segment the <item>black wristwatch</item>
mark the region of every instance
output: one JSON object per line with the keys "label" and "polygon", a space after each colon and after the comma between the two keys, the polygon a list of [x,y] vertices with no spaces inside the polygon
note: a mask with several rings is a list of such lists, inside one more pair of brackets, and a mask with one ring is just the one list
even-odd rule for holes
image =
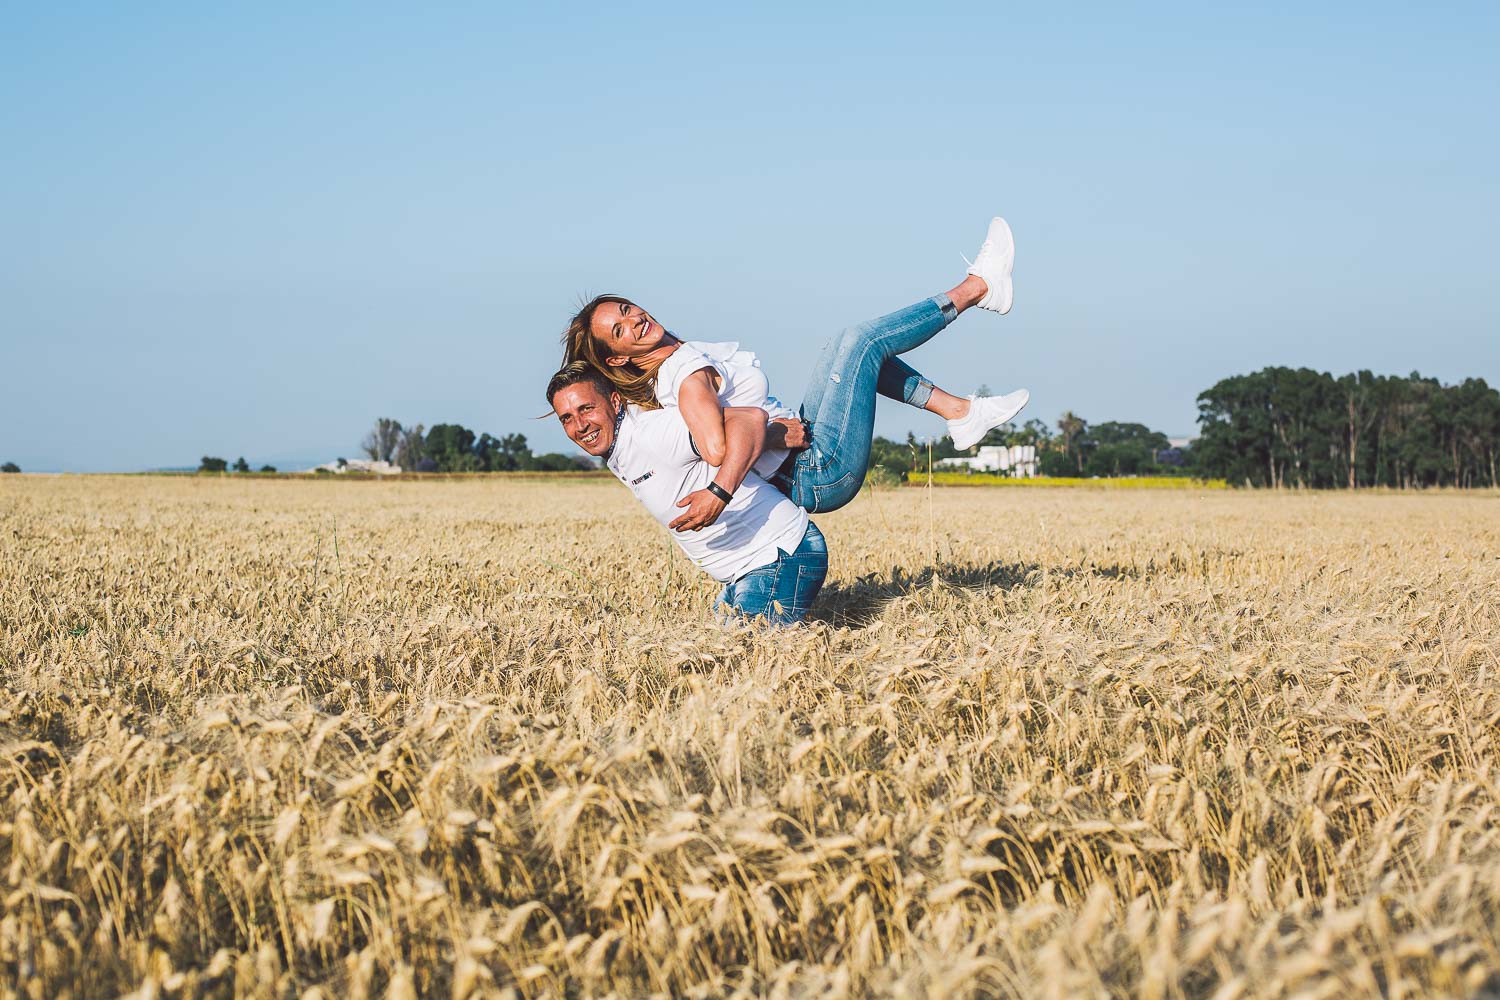
{"label": "black wristwatch", "polygon": [[715,482],[711,481],[706,487],[707,490],[727,504],[733,500],[733,494],[720,486]]}

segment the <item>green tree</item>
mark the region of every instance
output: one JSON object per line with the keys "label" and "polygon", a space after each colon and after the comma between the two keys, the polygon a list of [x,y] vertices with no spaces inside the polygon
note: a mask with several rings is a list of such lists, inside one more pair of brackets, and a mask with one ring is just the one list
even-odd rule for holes
{"label": "green tree", "polygon": [[867,470],[883,469],[885,475],[898,481],[905,481],[913,468],[916,458],[914,437],[910,437],[911,443],[905,444],[877,436],[872,441]]}
{"label": "green tree", "polygon": [[430,460],[428,457],[423,424],[418,424],[412,427],[403,428],[394,454],[395,461],[403,471],[427,471],[421,467]]}
{"label": "green tree", "polygon": [[1058,422],[1062,455],[1072,460],[1080,475],[1083,471],[1085,459],[1087,422],[1069,410],[1064,412]]}
{"label": "green tree", "polygon": [[1027,420],[1015,434],[1015,439],[1007,443],[1013,444],[1028,445],[1044,448],[1051,444],[1053,437],[1047,424],[1039,418],[1033,418]]}
{"label": "green tree", "polygon": [[1043,476],[1056,477],[1077,478],[1081,474],[1074,460],[1062,451],[1060,447],[1038,452],[1038,473]]}
{"label": "green tree", "polygon": [[273,465],[265,464],[258,471],[261,473],[277,473],[277,468]]}
{"label": "green tree", "polygon": [[197,471],[201,473],[221,473],[226,471],[228,464],[225,459],[211,456],[203,456],[200,461],[200,465]]}
{"label": "green tree", "polygon": [[8,461],[0,465],[0,473],[20,473],[21,471],[20,467],[12,462]]}
{"label": "green tree", "polygon": [[1466,413],[1465,438],[1481,471],[1487,471],[1489,484],[1492,489],[1497,486],[1497,461],[1500,456],[1500,393],[1486,384],[1483,379],[1475,379],[1475,398]]}
{"label": "green tree", "polygon": [[481,471],[497,471],[495,467],[496,456],[500,441],[486,432],[478,436],[473,446],[473,453]]}
{"label": "green tree", "polygon": [[1496,415],[1500,410],[1500,396],[1481,378],[1470,378],[1458,385],[1443,389],[1446,437],[1455,486],[1471,487],[1487,481],[1491,485],[1495,485]]}
{"label": "green tree", "polygon": [[242,455],[237,460],[232,467],[234,472],[241,473],[246,473],[250,471],[250,466]]}
{"label": "green tree", "polygon": [[1405,419],[1402,433],[1398,441],[1398,451],[1407,476],[1407,486],[1441,486],[1448,466],[1445,456],[1448,413],[1440,381],[1413,373],[1406,381],[1402,406]]}
{"label": "green tree", "polygon": [[528,468],[532,471],[556,472],[571,471],[596,468],[592,462],[580,456],[574,456],[557,453],[548,453],[541,455],[528,457]]}
{"label": "green tree", "polygon": [[361,448],[371,461],[393,462],[402,439],[403,429],[399,421],[383,417],[377,419],[374,426],[361,443]]}
{"label": "green tree", "polygon": [[[1332,376],[1305,368],[1293,369],[1279,367],[1265,370],[1270,382],[1270,415],[1281,460],[1283,484],[1300,487],[1336,486],[1340,473],[1336,442],[1341,439],[1336,401],[1338,393]],[[1289,471],[1291,483],[1285,483]]]}
{"label": "green tree", "polygon": [[1252,485],[1279,486],[1278,467],[1273,449],[1274,435],[1271,424],[1268,381],[1260,372],[1221,380],[1198,396],[1200,435],[1196,449],[1200,466],[1206,474]]}
{"label": "green tree", "polygon": [[1105,422],[1088,427],[1088,437],[1091,444],[1084,470],[1085,475],[1109,477],[1139,475],[1153,471],[1156,464],[1155,453],[1168,449],[1169,441],[1165,435],[1138,423]]}
{"label": "green tree", "polygon": [[433,426],[426,434],[427,454],[436,462],[438,471],[449,472],[474,471],[475,459],[473,451],[476,438],[474,432],[458,424],[441,423]]}
{"label": "green tree", "polygon": [[1356,373],[1343,376],[1337,382],[1343,405],[1343,450],[1346,462],[1347,486],[1351,489],[1358,489],[1360,477],[1360,447],[1380,417],[1380,397],[1376,378],[1366,369]]}
{"label": "green tree", "polygon": [[499,471],[521,471],[533,469],[536,464],[524,434],[508,434],[499,440],[496,457],[491,467]]}

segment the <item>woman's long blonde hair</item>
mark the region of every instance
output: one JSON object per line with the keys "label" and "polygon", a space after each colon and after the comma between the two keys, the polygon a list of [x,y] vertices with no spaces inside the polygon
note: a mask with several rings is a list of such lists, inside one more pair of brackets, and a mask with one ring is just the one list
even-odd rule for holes
{"label": "woman's long blonde hair", "polygon": [[563,338],[565,365],[577,361],[587,362],[604,375],[625,400],[646,409],[662,408],[655,394],[656,370],[646,371],[633,361],[613,367],[605,362],[608,355],[600,341],[593,335],[591,325],[595,312],[604,304],[636,305],[630,300],[621,296],[605,294],[596,296],[584,305],[570,321]]}

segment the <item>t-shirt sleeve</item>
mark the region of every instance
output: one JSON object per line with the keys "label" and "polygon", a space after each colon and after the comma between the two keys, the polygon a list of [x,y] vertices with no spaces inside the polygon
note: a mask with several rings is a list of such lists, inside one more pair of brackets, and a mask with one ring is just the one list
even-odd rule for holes
{"label": "t-shirt sleeve", "polygon": [[708,356],[682,343],[662,364],[657,371],[656,399],[665,406],[677,406],[681,384],[692,374],[704,368],[717,369],[715,364]]}
{"label": "t-shirt sleeve", "polygon": [[676,407],[652,411],[642,416],[642,429],[649,437],[650,451],[677,466],[686,466],[700,459],[692,442],[689,429]]}

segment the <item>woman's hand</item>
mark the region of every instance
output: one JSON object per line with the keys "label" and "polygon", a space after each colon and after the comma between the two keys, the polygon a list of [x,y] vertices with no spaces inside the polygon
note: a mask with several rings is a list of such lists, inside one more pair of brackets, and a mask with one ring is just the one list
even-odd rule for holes
{"label": "woman's hand", "polygon": [[726,502],[705,488],[691,492],[677,503],[676,507],[685,507],[689,509],[670,523],[669,528],[676,531],[699,530],[704,527],[713,524],[727,506]]}
{"label": "woman's hand", "polygon": [[771,449],[778,448],[790,451],[800,451],[810,446],[810,440],[805,423],[799,419],[777,418],[768,422],[766,429],[766,448]]}

